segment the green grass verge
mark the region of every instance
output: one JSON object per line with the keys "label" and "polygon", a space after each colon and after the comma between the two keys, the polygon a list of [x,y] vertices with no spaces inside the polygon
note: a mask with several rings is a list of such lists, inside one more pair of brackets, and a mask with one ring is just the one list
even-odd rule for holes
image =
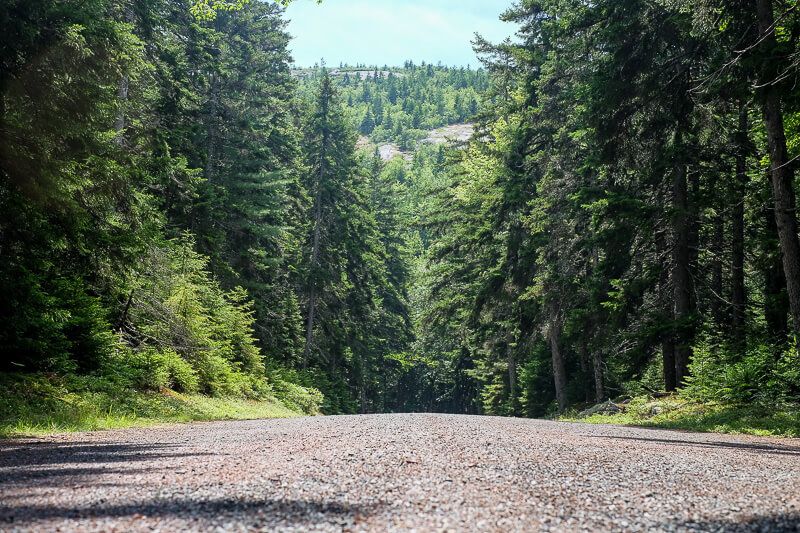
{"label": "green grass verge", "polygon": [[0,437],[34,436],[62,432],[89,431],[148,426],[165,423],[183,423],[197,421],[236,420],[297,417],[305,414],[299,410],[287,408],[279,399],[270,398],[259,400],[208,397],[199,395],[186,395],[167,390],[160,392],[141,392],[129,389],[83,386],[62,378],[38,376],[0,377]]}
{"label": "green grass verge", "polygon": [[755,406],[731,406],[693,402],[679,397],[658,398],[636,398],[626,405],[620,405],[625,411],[617,414],[597,414],[582,418],[574,412],[561,420],[597,424],[609,424],[647,427],[717,433],[742,434],[764,436],[800,437],[800,410],[797,406],[774,407],[770,408]]}

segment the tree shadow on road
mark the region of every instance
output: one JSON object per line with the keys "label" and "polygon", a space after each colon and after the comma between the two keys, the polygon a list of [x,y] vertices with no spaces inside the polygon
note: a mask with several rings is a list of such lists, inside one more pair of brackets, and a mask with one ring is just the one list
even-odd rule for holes
{"label": "tree shadow on road", "polygon": [[191,521],[193,529],[196,525],[205,529],[213,525],[234,524],[250,528],[259,528],[276,525],[303,526],[325,523],[344,525],[358,521],[374,512],[378,505],[356,505],[332,501],[312,500],[273,499],[269,498],[253,499],[226,498],[207,500],[173,499],[129,503],[122,505],[104,504],[88,507],[29,505],[0,505],[0,523],[13,524],[20,527],[32,525],[42,520],[119,519],[136,517],[137,521],[150,518],[165,519],[173,518]]}
{"label": "tree shadow on road", "polygon": [[181,451],[182,447],[178,445],[162,444],[111,444],[78,442],[64,443],[42,442],[28,442],[17,444],[7,445],[0,448],[0,490],[13,486],[16,490],[43,486],[63,487],[90,484],[95,485],[102,476],[126,476],[151,473],[159,469],[148,466],[144,469],[136,466],[145,463],[159,464],[158,460],[208,456],[216,455],[211,453]]}
{"label": "tree shadow on road", "polygon": [[671,531],[678,530],[720,532],[730,533],[747,532],[764,532],[777,533],[800,532],[800,513],[786,513],[752,518],[743,520],[729,519],[698,521],[683,521],[666,525],[663,529]]}
{"label": "tree shadow on road", "polygon": [[97,520],[154,519],[173,519],[191,522],[190,529],[211,529],[233,523],[251,529],[269,528],[275,524],[304,527],[320,523],[344,526],[372,513],[376,506],[351,504],[332,500],[296,500],[277,497],[234,497],[221,493],[221,497],[170,495],[149,498],[141,493],[122,491],[125,499],[95,504],[77,500],[73,506],[62,502],[50,505],[34,502],[42,487],[63,490],[88,487],[90,495],[105,487],[128,487],[139,484],[139,474],[156,481],[160,476],[153,477],[152,472],[169,470],[171,475],[175,475],[174,463],[169,459],[218,455],[214,453],[191,453],[191,449],[178,444],[144,444],[73,442],[47,442],[34,441],[5,443],[0,449],[0,493],[10,497],[0,497],[0,531],[4,529],[4,524],[37,530],[43,521],[51,521],[41,529],[51,528],[52,522],[66,524],[66,530],[78,527],[74,520],[85,518]]}
{"label": "tree shadow on road", "polygon": [[656,443],[688,447],[732,449],[777,455],[792,456],[800,456],[800,447],[792,446],[767,444],[765,443],[747,443],[728,441],[714,441],[674,439],[641,437],[610,435],[592,435],[593,437],[598,438],[635,441]]}
{"label": "tree shadow on road", "polygon": [[0,469],[10,467],[44,465],[57,465],[75,463],[108,463],[142,461],[171,457],[185,457],[205,455],[214,455],[209,453],[181,453],[177,452],[182,446],[174,444],[166,444],[92,443],[76,442],[66,443],[34,442],[0,448]]}
{"label": "tree shadow on road", "polygon": [[126,476],[151,473],[156,470],[152,468],[142,469],[117,469],[97,467],[82,467],[77,468],[42,469],[38,468],[31,469],[27,468],[4,473],[0,468],[0,489],[13,484],[15,488],[31,488],[39,486],[59,487],[66,486],[85,486],[90,479],[92,487],[102,485],[96,482],[99,476]]}

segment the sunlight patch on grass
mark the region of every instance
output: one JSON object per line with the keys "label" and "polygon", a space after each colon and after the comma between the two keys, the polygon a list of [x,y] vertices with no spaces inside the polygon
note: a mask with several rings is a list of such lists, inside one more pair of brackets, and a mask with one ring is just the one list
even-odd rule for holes
{"label": "sunlight patch on grass", "polygon": [[605,424],[685,430],[701,432],[739,434],[765,436],[800,437],[800,409],[790,406],[769,408],[756,406],[730,406],[692,402],[676,397],[669,397],[660,399],[644,398],[636,398],[626,405],[621,405],[624,411],[617,414],[596,414],[585,417],[581,417],[575,413],[565,416],[561,420],[597,424]]}
{"label": "sunlight patch on grass", "polygon": [[276,399],[251,400],[231,398],[220,398],[197,395],[187,395],[168,390],[160,392],[139,392],[128,389],[102,392],[90,391],[73,392],[43,380],[31,380],[27,394],[15,394],[16,387],[0,389],[0,437],[50,434],[62,432],[91,431],[150,426],[165,423],[183,423],[199,421],[262,419],[300,417],[303,413],[288,408]]}

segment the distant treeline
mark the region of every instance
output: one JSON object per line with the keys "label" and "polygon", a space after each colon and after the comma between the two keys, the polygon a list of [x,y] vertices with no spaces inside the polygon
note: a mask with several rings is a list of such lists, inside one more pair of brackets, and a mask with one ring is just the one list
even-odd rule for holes
{"label": "distant treeline", "polygon": [[[404,150],[413,150],[416,141],[426,136],[429,131],[447,125],[469,122],[477,116],[481,109],[482,96],[489,87],[489,76],[484,69],[454,68],[425,64],[417,65],[409,61],[402,68],[378,67],[371,68],[342,66],[329,72],[344,102],[348,118],[361,134],[377,142],[394,142]],[[309,69],[295,72],[302,81],[301,87],[304,92],[313,91],[320,75],[320,70]]]}

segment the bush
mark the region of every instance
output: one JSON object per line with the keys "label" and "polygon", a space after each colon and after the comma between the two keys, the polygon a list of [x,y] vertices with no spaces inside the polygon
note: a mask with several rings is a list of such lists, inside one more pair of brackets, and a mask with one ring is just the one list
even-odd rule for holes
{"label": "bush", "polygon": [[133,386],[139,390],[158,390],[169,387],[169,374],[168,370],[163,363],[159,352],[151,348],[140,351],[131,351],[127,363],[131,371],[130,376]]}
{"label": "bush", "polygon": [[198,371],[200,376],[202,391],[212,396],[247,396],[248,388],[246,379],[241,374],[233,369],[227,360],[216,354],[207,354],[197,361]]}
{"label": "bush", "polygon": [[[266,373],[264,358],[256,342],[253,330],[255,321],[252,303],[245,289],[224,290],[207,270],[207,258],[195,252],[193,239],[187,234],[182,238],[151,247],[135,271],[126,280],[124,290],[119,291],[126,303],[120,317],[115,314],[120,333],[114,334],[101,300],[89,295],[79,280],[56,280],[47,287],[49,292],[32,283],[25,294],[37,296],[36,304],[45,310],[23,330],[18,327],[12,334],[42,340],[41,344],[30,343],[30,353],[19,353],[7,365],[15,372],[30,370],[49,372],[56,383],[65,382],[61,398],[77,391],[85,395],[104,394],[116,398],[128,397],[134,390],[145,394],[166,389],[189,394],[198,392],[228,399],[273,400],[273,390]],[[322,400],[319,391],[296,386],[281,379],[281,394],[297,409],[309,413],[318,413]],[[11,334],[0,327],[0,349]],[[37,366],[29,365],[29,361],[37,361]],[[47,398],[57,397],[48,391]]]}
{"label": "bush", "polygon": [[320,409],[324,399],[323,394],[318,390],[314,388],[300,386],[293,383],[281,380],[277,380],[273,387],[275,397],[290,409],[302,412],[311,415],[316,415],[320,413]]}
{"label": "bush", "polygon": [[705,344],[696,349],[691,368],[692,375],[683,393],[688,398],[736,405],[755,404],[766,406],[778,404],[797,403],[800,389],[800,357],[794,348],[777,354],[774,347],[764,344],[749,349],[740,359],[718,347]]}
{"label": "bush", "polygon": [[324,403],[329,397],[324,395],[318,388],[305,385],[297,385],[297,382],[304,381],[303,377],[296,371],[280,367],[271,367],[269,370],[270,380],[273,384],[273,395],[287,407],[310,415],[319,415]]}
{"label": "bush", "polygon": [[128,376],[134,387],[140,390],[159,390],[164,388],[173,389],[179,392],[191,393],[199,391],[199,380],[196,372],[189,363],[184,360],[175,352],[169,349],[161,351],[149,347],[139,351],[126,351],[125,360],[120,362],[129,368]]}
{"label": "bush", "polygon": [[63,276],[58,271],[32,272],[23,268],[9,273],[0,266],[0,278],[15,279],[14,284],[4,283],[4,293],[0,301],[0,313],[5,318],[0,323],[0,350],[8,354],[0,362],[0,370],[57,372],[92,371],[98,368],[113,350],[114,338],[107,320],[107,312],[98,298],[90,295],[87,283],[77,277]]}
{"label": "bush", "polygon": [[136,384],[141,388],[154,389],[173,386],[186,392],[201,391],[209,395],[260,399],[270,396],[271,390],[266,378],[264,361],[253,334],[254,312],[246,290],[238,288],[225,292],[207,270],[207,259],[194,251],[194,243],[190,235],[164,243],[162,247],[152,247],[142,264],[142,268],[134,277],[130,291],[132,295],[128,319],[130,323],[122,340],[140,352],[132,357]]}
{"label": "bush", "polygon": [[641,372],[635,375],[629,380],[622,383],[620,388],[621,395],[629,397],[636,397],[646,395],[655,390],[660,390],[664,387],[663,364],[661,357],[656,356],[651,358]]}
{"label": "bush", "polygon": [[169,373],[170,387],[179,392],[194,393],[199,391],[199,379],[197,373],[188,362],[187,362],[175,352],[171,350],[166,350],[162,353],[163,361]]}

